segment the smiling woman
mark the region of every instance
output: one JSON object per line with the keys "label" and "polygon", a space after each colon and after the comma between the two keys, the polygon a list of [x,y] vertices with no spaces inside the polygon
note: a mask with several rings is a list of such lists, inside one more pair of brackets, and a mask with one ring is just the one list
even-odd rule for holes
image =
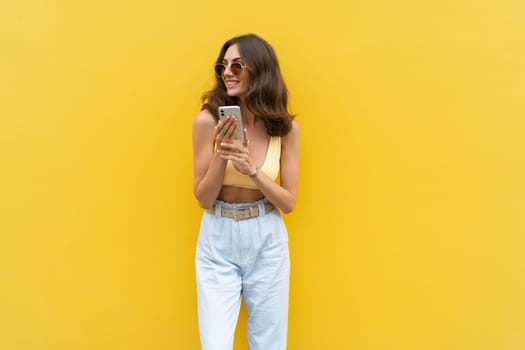
{"label": "smiling woman", "polygon": [[[219,78],[223,79],[225,85],[229,96],[242,96],[246,94],[248,87],[249,80],[248,79],[248,73],[245,69],[247,66],[242,63],[242,59],[240,56],[238,44],[234,44],[228,48],[222,61],[215,66],[215,70]],[[231,64],[227,62],[232,62]]]}
{"label": "smiling woman", "polygon": [[[194,193],[201,207],[205,210],[198,239],[196,259],[198,294],[199,327],[202,347],[206,350],[231,349],[242,295],[249,311],[248,334],[250,349],[281,350],[286,348],[290,265],[287,232],[279,210],[288,213],[294,209],[297,197],[299,166],[299,129],[288,109],[288,93],[281,75],[277,59],[271,46],[260,37],[250,34],[231,39],[223,45],[215,67],[217,77],[215,88],[204,95],[202,111],[195,117],[193,134],[194,158]],[[243,140],[235,140],[234,136],[240,124],[233,116],[218,117],[218,107],[238,105],[242,114]],[[280,183],[275,182],[280,172]]]}

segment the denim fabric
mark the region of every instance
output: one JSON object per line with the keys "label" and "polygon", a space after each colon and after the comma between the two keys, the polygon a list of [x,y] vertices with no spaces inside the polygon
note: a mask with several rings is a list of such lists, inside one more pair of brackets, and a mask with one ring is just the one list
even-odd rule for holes
{"label": "denim fabric", "polygon": [[217,200],[215,214],[204,213],[201,224],[196,253],[196,265],[198,301],[199,331],[203,350],[231,350],[242,297],[243,297],[249,314],[247,327],[250,350],[286,350],[290,266],[287,231],[278,209],[254,218],[238,221],[220,216],[220,208],[244,208],[254,204],[258,204],[260,212],[264,212],[264,199],[255,203],[241,204],[228,204]]}

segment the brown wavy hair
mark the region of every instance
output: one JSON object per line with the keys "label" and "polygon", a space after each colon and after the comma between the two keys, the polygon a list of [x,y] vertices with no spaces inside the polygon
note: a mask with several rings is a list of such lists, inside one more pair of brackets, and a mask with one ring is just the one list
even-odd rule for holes
{"label": "brown wavy hair", "polygon": [[[249,90],[245,99],[246,107],[254,114],[256,119],[261,119],[265,124],[267,133],[271,136],[285,136],[290,130],[294,116],[288,112],[288,102],[289,94],[282,76],[276,54],[270,44],[260,37],[254,34],[247,34],[232,38],[224,43],[216,62],[221,63],[228,48],[237,43],[242,59],[249,73]],[[202,100],[203,104],[202,109],[207,109],[218,121],[218,107],[225,105],[239,105],[239,98],[228,96],[225,84],[220,77],[216,77],[215,87],[203,95]]]}

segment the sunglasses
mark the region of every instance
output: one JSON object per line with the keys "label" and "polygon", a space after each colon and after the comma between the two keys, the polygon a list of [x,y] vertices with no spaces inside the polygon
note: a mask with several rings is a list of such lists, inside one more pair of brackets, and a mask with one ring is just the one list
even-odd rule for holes
{"label": "sunglasses", "polygon": [[[247,68],[247,66],[239,62],[233,62],[229,65],[231,72],[235,75],[239,75],[242,73],[243,69]],[[227,64],[219,63],[215,65],[215,71],[216,75],[220,78],[221,77],[228,66]]]}

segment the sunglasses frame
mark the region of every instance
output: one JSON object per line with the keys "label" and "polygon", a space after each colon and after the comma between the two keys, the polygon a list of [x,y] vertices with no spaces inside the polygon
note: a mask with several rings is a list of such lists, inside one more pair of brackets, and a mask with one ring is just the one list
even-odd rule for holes
{"label": "sunglasses frame", "polygon": [[[248,68],[246,65],[240,62],[233,62],[229,64],[219,63],[217,63],[214,68],[216,76],[219,78],[221,78],[225,71],[228,66],[230,67],[230,71],[235,75],[237,76],[241,74],[242,74],[243,70]],[[240,71],[237,73],[234,71],[238,68],[232,69],[234,65],[240,67]],[[220,74],[219,72],[220,69]]]}

